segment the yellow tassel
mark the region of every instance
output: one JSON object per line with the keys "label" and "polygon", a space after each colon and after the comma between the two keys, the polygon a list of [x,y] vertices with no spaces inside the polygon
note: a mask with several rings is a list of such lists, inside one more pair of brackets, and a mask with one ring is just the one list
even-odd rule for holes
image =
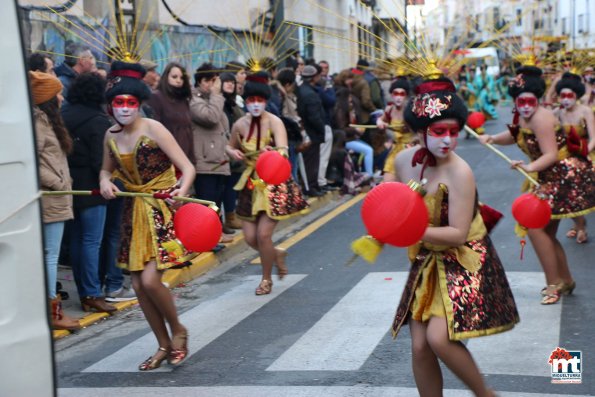
{"label": "yellow tassel", "polygon": [[370,263],[374,263],[382,250],[383,244],[371,236],[366,235],[352,242],[351,247],[352,251],[357,255],[361,256],[365,260]]}
{"label": "yellow tassel", "polygon": [[170,260],[174,260],[184,255],[184,248],[182,244],[178,239],[173,239],[175,240],[170,240],[163,243],[162,242],[162,247],[168,252],[170,259]]}
{"label": "yellow tassel", "polygon": [[526,237],[527,233],[527,228],[524,227],[517,223],[515,225],[515,233],[518,237],[522,238]]}

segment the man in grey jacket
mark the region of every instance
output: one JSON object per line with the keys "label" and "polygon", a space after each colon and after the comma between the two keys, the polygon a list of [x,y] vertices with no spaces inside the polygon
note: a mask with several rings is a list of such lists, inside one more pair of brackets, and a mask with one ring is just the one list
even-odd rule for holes
{"label": "man in grey jacket", "polygon": [[[198,198],[215,202],[219,208],[222,204],[223,194],[226,181],[230,174],[229,160],[225,151],[228,142],[227,135],[229,128],[229,123],[223,109],[224,103],[224,98],[221,93],[221,84],[215,66],[205,62],[195,72],[195,87],[190,104],[190,110],[193,123],[194,149],[196,161],[195,165],[197,176],[194,182],[195,193]],[[225,239],[225,235],[221,242],[229,242],[230,238]],[[234,232],[231,230],[223,230],[227,232]]]}

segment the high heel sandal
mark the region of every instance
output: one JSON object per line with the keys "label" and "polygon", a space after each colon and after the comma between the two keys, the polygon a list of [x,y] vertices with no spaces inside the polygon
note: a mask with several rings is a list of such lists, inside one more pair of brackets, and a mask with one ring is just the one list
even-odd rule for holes
{"label": "high heel sandal", "polygon": [[[154,355],[150,357],[138,366],[139,371],[147,371],[156,369],[160,367],[162,362],[167,358],[168,358],[169,350],[163,347],[159,347],[158,352]],[[164,353],[162,357],[154,358],[161,353]]]}
{"label": "high heel sandal", "polygon": [[255,291],[256,296],[257,295],[263,295],[270,294],[272,290],[272,286],[273,284],[271,280],[262,280],[259,285]]}
{"label": "high heel sandal", "polygon": [[281,281],[288,273],[288,269],[286,265],[286,258],[288,254],[286,250],[282,248],[275,248],[276,256],[276,264],[278,271],[278,276]]}
{"label": "high heel sandal", "polygon": [[560,287],[559,285],[559,294],[562,295],[571,295],[576,286],[576,282],[575,281],[571,281],[573,282],[566,284],[568,283],[562,282]]}
{"label": "high heel sandal", "polygon": [[548,285],[543,293],[543,296],[541,302],[542,305],[549,305],[557,303],[560,299],[560,291],[562,287],[563,283],[559,283],[561,284],[556,284]]}
{"label": "high heel sandal", "polygon": [[[183,333],[172,336],[172,348],[170,352],[169,351],[168,363],[175,366],[179,364],[187,357],[188,353],[188,346],[187,348],[188,336],[187,331],[183,332]],[[181,343],[181,347],[177,348],[175,346],[179,345]]]}

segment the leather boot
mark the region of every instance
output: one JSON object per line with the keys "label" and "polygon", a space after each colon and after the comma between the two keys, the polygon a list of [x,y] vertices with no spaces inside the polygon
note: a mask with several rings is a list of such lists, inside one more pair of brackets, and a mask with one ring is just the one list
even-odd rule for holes
{"label": "leather boot", "polygon": [[60,296],[58,296],[50,301],[51,308],[51,312],[52,328],[55,330],[76,330],[81,328],[79,321],[69,317],[63,312],[61,299]]}
{"label": "leather boot", "polygon": [[225,213],[225,226],[232,229],[242,229],[242,223],[240,219],[236,216],[235,212],[228,212],[230,213]]}
{"label": "leather boot", "polygon": [[110,304],[105,302],[105,297],[86,297],[81,299],[81,303],[82,307],[85,312],[89,312],[93,309],[98,312],[106,312],[111,313],[117,311],[116,307]]}

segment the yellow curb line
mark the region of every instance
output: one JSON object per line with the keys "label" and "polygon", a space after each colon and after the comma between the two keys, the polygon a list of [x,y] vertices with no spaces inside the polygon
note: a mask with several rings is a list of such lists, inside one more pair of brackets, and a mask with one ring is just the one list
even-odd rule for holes
{"label": "yellow curb line", "polygon": [[[188,282],[204,274],[219,265],[220,261],[214,252],[206,252],[200,254],[191,261],[192,265],[183,268],[166,270],[163,275],[162,280],[170,289],[175,287],[182,283]],[[92,313],[79,319],[80,327],[87,327],[101,320],[108,318],[111,315],[107,313]],[[114,314],[138,304],[138,299],[112,304],[118,308]],[[64,338],[72,333],[67,330],[53,330],[53,340]],[[225,246],[230,247],[241,242],[245,237],[240,233],[234,237],[234,240]],[[321,198],[309,198],[307,203],[312,204]],[[344,208],[345,209],[362,199],[360,198],[352,204]],[[289,240],[291,240],[300,233],[298,233]],[[298,240],[288,246],[295,244]],[[346,203],[337,208],[343,207]],[[331,213],[336,212],[335,208]],[[320,219],[325,219],[328,215]],[[284,246],[284,242],[279,246]]]}
{"label": "yellow curb line", "polygon": [[[314,232],[325,224],[360,201],[365,197],[366,193],[361,193],[331,211],[322,217],[312,223],[294,235],[277,245],[277,247],[286,249],[294,245]],[[257,257],[249,263],[253,264],[261,264],[260,257]]]}

